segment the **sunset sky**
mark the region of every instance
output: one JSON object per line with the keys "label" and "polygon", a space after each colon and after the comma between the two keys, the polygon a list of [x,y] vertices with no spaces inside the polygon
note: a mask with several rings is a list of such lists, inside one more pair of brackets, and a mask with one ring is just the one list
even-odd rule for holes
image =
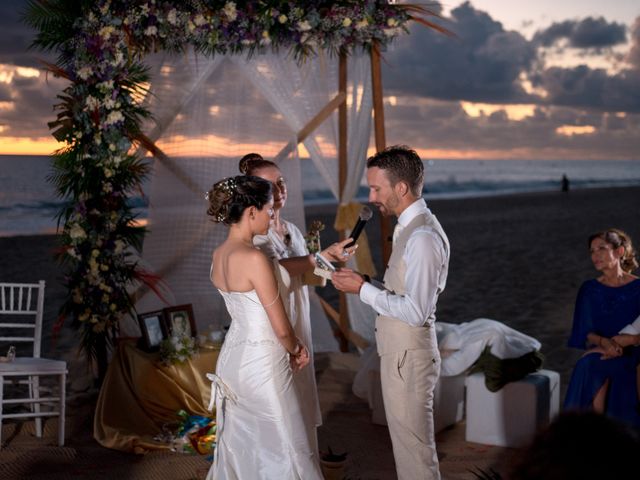
{"label": "sunset sky", "polygon": [[[403,36],[384,56],[383,76],[387,138],[389,143],[407,143],[431,158],[616,159],[640,159],[640,3],[636,0],[576,0],[552,1],[476,0],[464,3],[448,2],[444,4],[445,26],[456,33],[456,39],[435,34],[417,25],[412,27],[411,35]],[[0,5],[0,154],[49,154],[57,147],[46,126],[54,117],[52,107],[65,83],[43,73],[37,59],[46,57],[40,52],[27,50],[34,34],[18,20],[27,0],[1,0]]]}

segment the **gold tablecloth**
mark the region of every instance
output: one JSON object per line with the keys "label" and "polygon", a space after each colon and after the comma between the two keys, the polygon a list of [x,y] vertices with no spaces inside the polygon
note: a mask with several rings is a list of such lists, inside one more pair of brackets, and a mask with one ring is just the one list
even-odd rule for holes
{"label": "gold tablecloth", "polygon": [[103,446],[114,449],[138,453],[142,453],[147,450],[159,450],[171,448],[169,444],[156,441],[152,438],[161,433],[163,425],[176,425],[181,421],[176,412],[183,409],[190,414],[209,416],[213,414],[206,410],[210,397],[210,383],[204,374],[214,372],[219,351],[202,349],[191,359],[182,364],[164,366],[159,360],[159,354],[144,352],[129,343],[120,343],[108,368],[98,399],[94,420],[94,438]]}

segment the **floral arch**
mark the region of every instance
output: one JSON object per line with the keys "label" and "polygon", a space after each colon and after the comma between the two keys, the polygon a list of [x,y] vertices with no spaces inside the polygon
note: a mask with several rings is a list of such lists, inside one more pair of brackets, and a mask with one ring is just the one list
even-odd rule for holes
{"label": "floral arch", "polygon": [[[58,327],[67,317],[80,328],[82,349],[89,359],[97,362],[100,379],[106,371],[107,352],[117,333],[120,319],[134,309],[133,289],[142,283],[154,290],[158,277],[141,267],[137,256],[146,228],[138,226],[130,199],[148,173],[151,166],[142,153],[145,149],[158,157],[162,154],[143,128],[152,114],[144,101],[150,79],[144,60],[149,53],[160,51],[181,54],[190,49],[211,58],[227,54],[250,57],[269,52],[286,52],[300,64],[322,52],[337,56],[359,51],[379,51],[407,30],[408,21],[414,20],[441,31],[441,27],[426,19],[437,14],[427,8],[369,0],[314,1],[298,2],[283,1],[157,0],[32,0],[24,19],[38,31],[33,46],[58,53],[57,63],[46,66],[53,74],[69,80],[69,85],[58,97],[57,118],[49,124],[55,138],[65,145],[53,155],[52,181],[66,205],[59,213],[61,228],[60,258],[64,265],[67,297],[61,311]],[[346,98],[336,99],[334,107],[346,104]]]}

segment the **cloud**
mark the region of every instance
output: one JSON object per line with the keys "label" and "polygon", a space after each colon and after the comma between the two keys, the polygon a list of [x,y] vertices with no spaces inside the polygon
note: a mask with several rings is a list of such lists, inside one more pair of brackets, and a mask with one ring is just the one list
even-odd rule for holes
{"label": "cloud", "polygon": [[399,40],[398,45],[388,56],[393,58],[392,64],[384,67],[385,91],[392,93],[403,93],[442,99],[454,99],[492,103],[527,103],[532,100],[521,85],[519,78],[521,73],[530,69],[536,57],[535,47],[516,31],[504,31],[502,24],[494,20],[486,13],[476,9],[467,1],[451,11],[451,25],[444,24],[456,33],[457,38],[450,38],[417,25],[412,27],[411,34]]}
{"label": "cloud", "polygon": [[609,23],[602,17],[596,18],[588,17],[579,21],[570,20],[554,23],[546,29],[538,32],[534,35],[533,42],[547,47],[552,45],[560,40],[564,39],[568,40],[568,46],[576,48],[594,48],[599,49],[613,46],[625,43],[626,39],[626,26],[616,22]]}
{"label": "cloud", "polygon": [[26,0],[2,0],[0,3],[0,30],[2,39],[0,42],[0,64],[11,64],[21,66],[40,67],[39,59],[44,59],[50,61],[55,60],[55,55],[48,53],[30,49],[29,48],[35,37],[35,31],[25,24],[22,17],[27,5]]}
{"label": "cloud", "polygon": [[609,75],[604,69],[592,69],[583,65],[572,68],[551,67],[545,70],[534,80],[534,84],[542,87],[547,93],[546,102],[550,104],[589,108],[617,112],[640,112],[640,70],[628,69],[614,75]]}
{"label": "cloud", "polygon": [[626,59],[629,64],[633,67],[640,69],[640,16],[635,19],[635,21],[630,29],[631,47]]}
{"label": "cloud", "polygon": [[[458,154],[466,152],[474,158],[584,158],[637,158],[638,142],[640,135],[640,114],[614,115],[606,112],[586,111],[568,107],[538,106],[531,116],[519,121],[510,121],[503,112],[476,117],[466,115],[457,102],[433,100],[423,101],[419,105],[397,107],[386,111],[387,138],[389,143],[401,143],[437,151],[452,151]],[[567,136],[558,134],[557,130],[567,126],[581,127],[590,132],[593,126],[592,134]]]}

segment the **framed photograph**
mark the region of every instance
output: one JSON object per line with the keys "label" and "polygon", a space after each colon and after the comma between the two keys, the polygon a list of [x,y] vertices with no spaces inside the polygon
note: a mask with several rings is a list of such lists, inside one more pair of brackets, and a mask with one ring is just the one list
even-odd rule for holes
{"label": "framed photograph", "polygon": [[167,329],[169,335],[180,334],[185,334],[191,337],[197,337],[197,330],[192,308],[192,304],[186,304],[170,307],[163,309],[164,319]]}
{"label": "framed photograph", "polygon": [[168,334],[163,318],[163,313],[162,309],[157,311],[149,312],[139,314],[138,317],[139,324],[142,336],[142,348],[148,351],[154,351],[158,349],[163,339],[167,338]]}

